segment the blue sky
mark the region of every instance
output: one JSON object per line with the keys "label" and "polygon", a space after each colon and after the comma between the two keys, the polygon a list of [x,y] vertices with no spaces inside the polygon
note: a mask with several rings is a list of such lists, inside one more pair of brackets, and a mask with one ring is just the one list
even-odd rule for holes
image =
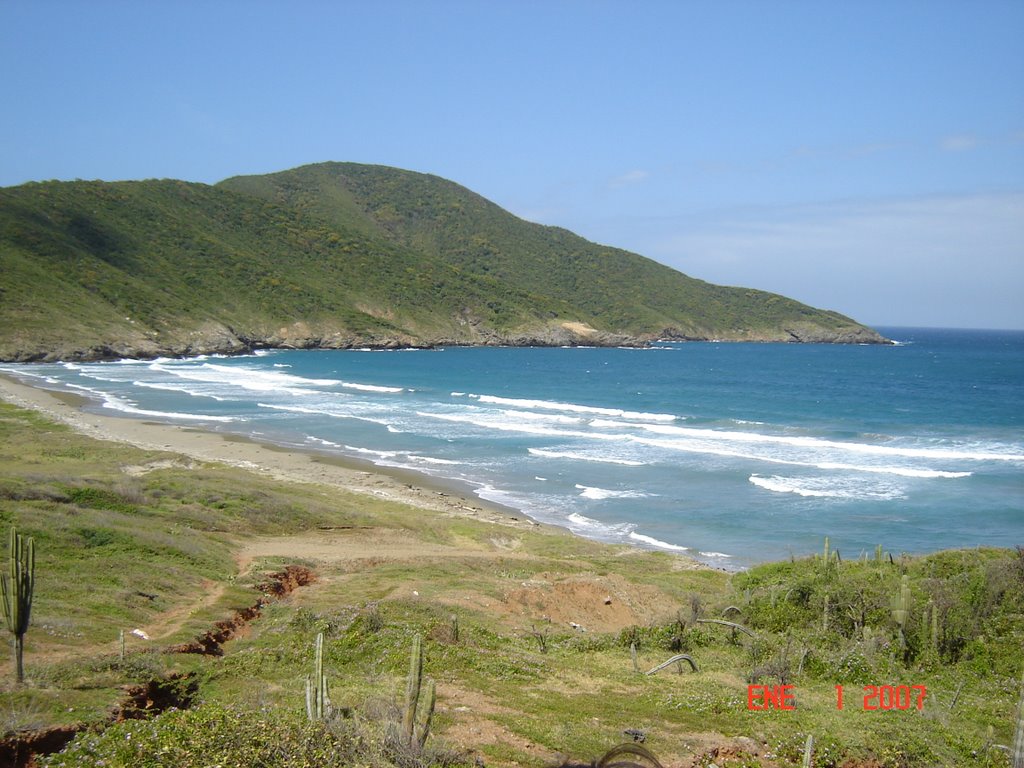
{"label": "blue sky", "polygon": [[371,2],[139,2],[0,0],[0,187],[42,179],[171,177],[211,183],[232,175],[269,172],[327,160],[380,163],[449,177],[529,220],[566,227],[592,240],[633,250],[707,281],[771,290],[875,324],[1024,328],[1024,2],[995,0],[624,2],[579,1]]}

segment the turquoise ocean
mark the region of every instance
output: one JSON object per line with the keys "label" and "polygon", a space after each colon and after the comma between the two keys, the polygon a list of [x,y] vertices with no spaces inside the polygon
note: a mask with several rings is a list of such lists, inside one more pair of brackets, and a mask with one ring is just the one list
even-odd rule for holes
{"label": "turquoise ocean", "polygon": [[648,349],[590,348],[455,348],[397,351],[263,351],[249,356],[0,366],[31,384],[85,394],[99,412],[231,432],[298,449],[360,458],[466,484],[468,491],[589,538],[684,553],[729,570],[820,550],[825,536],[848,559],[883,544],[887,551],[919,553],[955,547],[1024,545],[1024,332],[881,328],[896,346],[863,346],[711,343],[659,343]]}

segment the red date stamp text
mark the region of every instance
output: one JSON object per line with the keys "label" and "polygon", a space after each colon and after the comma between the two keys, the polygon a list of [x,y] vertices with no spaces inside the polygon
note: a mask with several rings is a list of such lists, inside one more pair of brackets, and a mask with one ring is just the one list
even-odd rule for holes
{"label": "red date stamp text", "polygon": [[[905,710],[913,709],[922,710],[927,694],[926,685],[864,685],[860,702],[861,708],[866,711]],[[791,711],[796,710],[795,685],[748,685],[747,710],[764,711],[770,710]],[[835,687],[836,695],[836,708],[840,710],[844,709],[844,686],[837,683]]]}

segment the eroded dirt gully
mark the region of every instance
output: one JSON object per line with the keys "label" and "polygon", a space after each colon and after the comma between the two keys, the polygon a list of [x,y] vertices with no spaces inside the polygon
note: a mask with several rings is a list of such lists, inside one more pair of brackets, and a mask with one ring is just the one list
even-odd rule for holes
{"label": "eroded dirt gully", "polygon": [[[230,619],[217,621],[211,629],[189,642],[164,648],[163,653],[195,653],[212,656],[223,656],[223,644],[236,637],[245,626],[260,616],[264,607],[315,581],[316,575],[312,570],[303,566],[291,565],[281,571],[270,575],[254,589],[262,594],[252,605],[236,611]],[[190,707],[197,689],[192,673],[171,675],[139,684],[124,686],[122,699],[110,712],[105,724],[150,717],[172,708],[184,709]],[[31,768],[36,765],[34,757],[59,752],[78,734],[90,726],[83,723],[16,733],[0,741],[0,768]]]}
{"label": "eroded dirt gully", "polygon": [[214,656],[223,655],[222,645],[236,636],[249,623],[261,615],[263,607],[289,594],[299,587],[306,586],[315,580],[315,572],[303,566],[289,565],[282,571],[271,575],[268,580],[259,584],[254,588],[264,595],[250,606],[235,612],[232,618],[216,622],[211,629],[189,642],[167,647],[164,653],[193,653]]}

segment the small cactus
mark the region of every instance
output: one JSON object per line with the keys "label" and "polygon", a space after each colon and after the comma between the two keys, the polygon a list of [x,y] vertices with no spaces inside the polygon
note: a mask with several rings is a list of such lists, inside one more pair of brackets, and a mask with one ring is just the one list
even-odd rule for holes
{"label": "small cactus", "polygon": [[903,574],[899,593],[892,598],[892,617],[897,626],[900,644],[900,648],[905,650],[906,646],[906,625],[910,612],[911,592],[909,582],[909,576]]}
{"label": "small cactus", "polygon": [[26,539],[12,527],[10,534],[10,563],[9,574],[0,574],[0,590],[3,612],[7,628],[14,635],[16,680],[20,685],[24,680],[23,656],[24,646],[24,636],[29,626],[34,588],[34,572],[35,568],[34,541],[31,537]]}
{"label": "small cactus", "polygon": [[417,634],[413,639],[413,645],[410,660],[410,668],[407,680],[406,703],[403,720],[403,733],[408,744],[422,749],[428,737],[436,702],[436,687],[433,680],[427,679],[426,696],[421,696],[423,689],[423,671],[422,638]]}
{"label": "small cactus", "polygon": [[434,680],[427,678],[426,687],[425,704],[420,707],[422,713],[419,717],[415,731],[415,741],[418,748],[422,750],[429,734],[436,703],[436,686]]}
{"label": "small cactus", "polygon": [[812,762],[814,747],[814,741],[813,734],[809,734],[806,741],[803,757],[802,768],[812,768]]}
{"label": "small cactus", "polygon": [[329,696],[329,689],[328,682],[323,670],[323,653],[324,635],[321,631],[317,636],[315,644],[314,673],[313,677],[306,677],[306,709],[309,720],[314,721],[328,719],[333,711]]}

